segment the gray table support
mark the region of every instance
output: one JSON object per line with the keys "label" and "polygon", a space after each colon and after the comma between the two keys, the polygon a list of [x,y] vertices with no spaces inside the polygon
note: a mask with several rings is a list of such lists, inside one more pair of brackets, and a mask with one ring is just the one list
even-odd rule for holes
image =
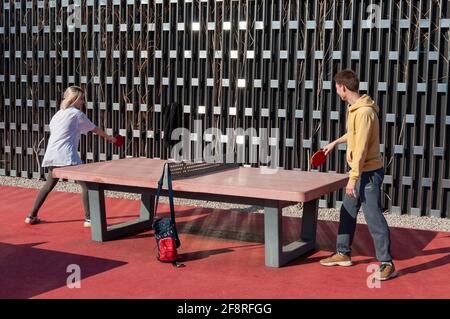
{"label": "gray table support", "polygon": [[109,226],[107,224],[104,192],[106,187],[104,184],[90,183],[86,183],[88,188],[89,198],[89,203],[91,216],[92,238],[94,241],[101,242],[113,239],[119,237],[147,230],[152,229],[154,206],[154,195],[149,192],[141,192],[141,205],[139,218],[130,221]]}
{"label": "gray table support", "polygon": [[317,222],[318,199],[303,203],[303,213],[301,231],[301,238],[287,245],[283,246],[282,210],[283,206],[279,203],[275,206],[265,207],[264,214],[264,229],[265,251],[265,265],[271,267],[280,267],[306,253],[315,249]]}
{"label": "gray table support", "polygon": [[[152,227],[154,211],[155,190],[151,189],[136,187],[131,187],[87,182],[87,186],[89,191],[89,201],[91,213],[92,235],[92,240],[101,242],[143,231],[151,229]],[[264,205],[264,229],[265,251],[265,264],[269,267],[280,267],[315,248],[317,221],[318,199],[303,203],[303,212],[300,239],[293,242],[283,247],[282,208],[293,203],[279,201],[251,199],[242,197],[215,195],[208,195],[208,200],[215,201],[226,202],[239,204]],[[107,225],[104,190],[124,191],[141,194],[141,205],[139,218],[131,221],[109,226]],[[175,192],[175,197],[194,199],[204,199],[206,195],[198,193],[184,193]],[[162,196],[167,196],[167,191],[163,189]]]}

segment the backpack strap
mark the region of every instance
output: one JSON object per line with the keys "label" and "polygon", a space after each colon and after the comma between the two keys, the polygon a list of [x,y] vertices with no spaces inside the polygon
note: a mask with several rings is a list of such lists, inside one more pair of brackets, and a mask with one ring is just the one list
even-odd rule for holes
{"label": "backpack strap", "polygon": [[158,182],[158,185],[155,197],[155,204],[154,215],[156,218],[157,208],[158,210],[159,199],[164,182],[165,178],[167,182],[168,188],[169,202],[171,218],[172,221],[174,225],[175,223],[174,202],[174,198],[172,186],[172,176],[169,163],[165,163],[164,166],[162,174]]}
{"label": "backpack strap", "polygon": [[170,214],[175,233],[175,237],[177,248],[181,245],[176,228],[175,216],[174,201],[174,196],[172,186],[172,176],[169,163],[164,164],[163,172],[158,183],[158,185],[155,197],[154,220],[156,220],[156,216],[159,203],[159,199],[163,185],[165,180],[167,181],[169,198]]}
{"label": "backpack strap", "polygon": [[172,186],[172,175],[169,163],[166,163],[167,171],[167,180],[169,196],[169,203],[171,216],[172,222],[175,226],[175,215],[174,202],[174,198]]}

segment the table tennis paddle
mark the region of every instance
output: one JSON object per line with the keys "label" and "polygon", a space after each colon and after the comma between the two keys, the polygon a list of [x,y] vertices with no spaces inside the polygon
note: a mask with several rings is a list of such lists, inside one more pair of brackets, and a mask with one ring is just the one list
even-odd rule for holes
{"label": "table tennis paddle", "polygon": [[318,167],[322,165],[325,162],[326,158],[325,152],[324,150],[320,150],[316,152],[315,152],[311,158],[311,165],[314,167]]}
{"label": "table tennis paddle", "polygon": [[115,144],[117,147],[121,147],[124,143],[124,137],[118,134],[117,133],[114,137],[116,138]]}

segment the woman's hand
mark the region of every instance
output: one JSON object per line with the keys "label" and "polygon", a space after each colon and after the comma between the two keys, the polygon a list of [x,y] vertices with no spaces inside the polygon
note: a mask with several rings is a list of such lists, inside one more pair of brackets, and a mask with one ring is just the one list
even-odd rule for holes
{"label": "woman's hand", "polygon": [[116,138],[112,136],[106,135],[105,138],[106,140],[112,143],[115,143],[116,142]]}

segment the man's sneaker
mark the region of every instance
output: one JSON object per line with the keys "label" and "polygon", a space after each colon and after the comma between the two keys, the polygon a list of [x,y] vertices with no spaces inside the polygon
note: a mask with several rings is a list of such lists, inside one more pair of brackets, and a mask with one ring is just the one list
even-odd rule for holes
{"label": "man's sneaker", "polygon": [[395,270],[395,267],[393,263],[382,263],[380,267],[375,274],[375,279],[382,281],[387,280],[389,279],[397,276],[397,274]]}
{"label": "man's sneaker", "polygon": [[320,260],[320,264],[324,266],[337,266],[335,265],[342,266],[351,266],[352,264],[351,258],[350,256],[338,253],[336,253],[331,256],[327,258]]}
{"label": "man's sneaker", "polygon": [[27,224],[33,225],[36,224],[40,223],[41,220],[40,220],[38,216],[33,217],[33,216],[30,215],[26,217],[25,222]]}
{"label": "man's sneaker", "polygon": [[89,219],[85,219],[84,223],[84,227],[89,228],[87,227],[91,227],[91,220]]}

